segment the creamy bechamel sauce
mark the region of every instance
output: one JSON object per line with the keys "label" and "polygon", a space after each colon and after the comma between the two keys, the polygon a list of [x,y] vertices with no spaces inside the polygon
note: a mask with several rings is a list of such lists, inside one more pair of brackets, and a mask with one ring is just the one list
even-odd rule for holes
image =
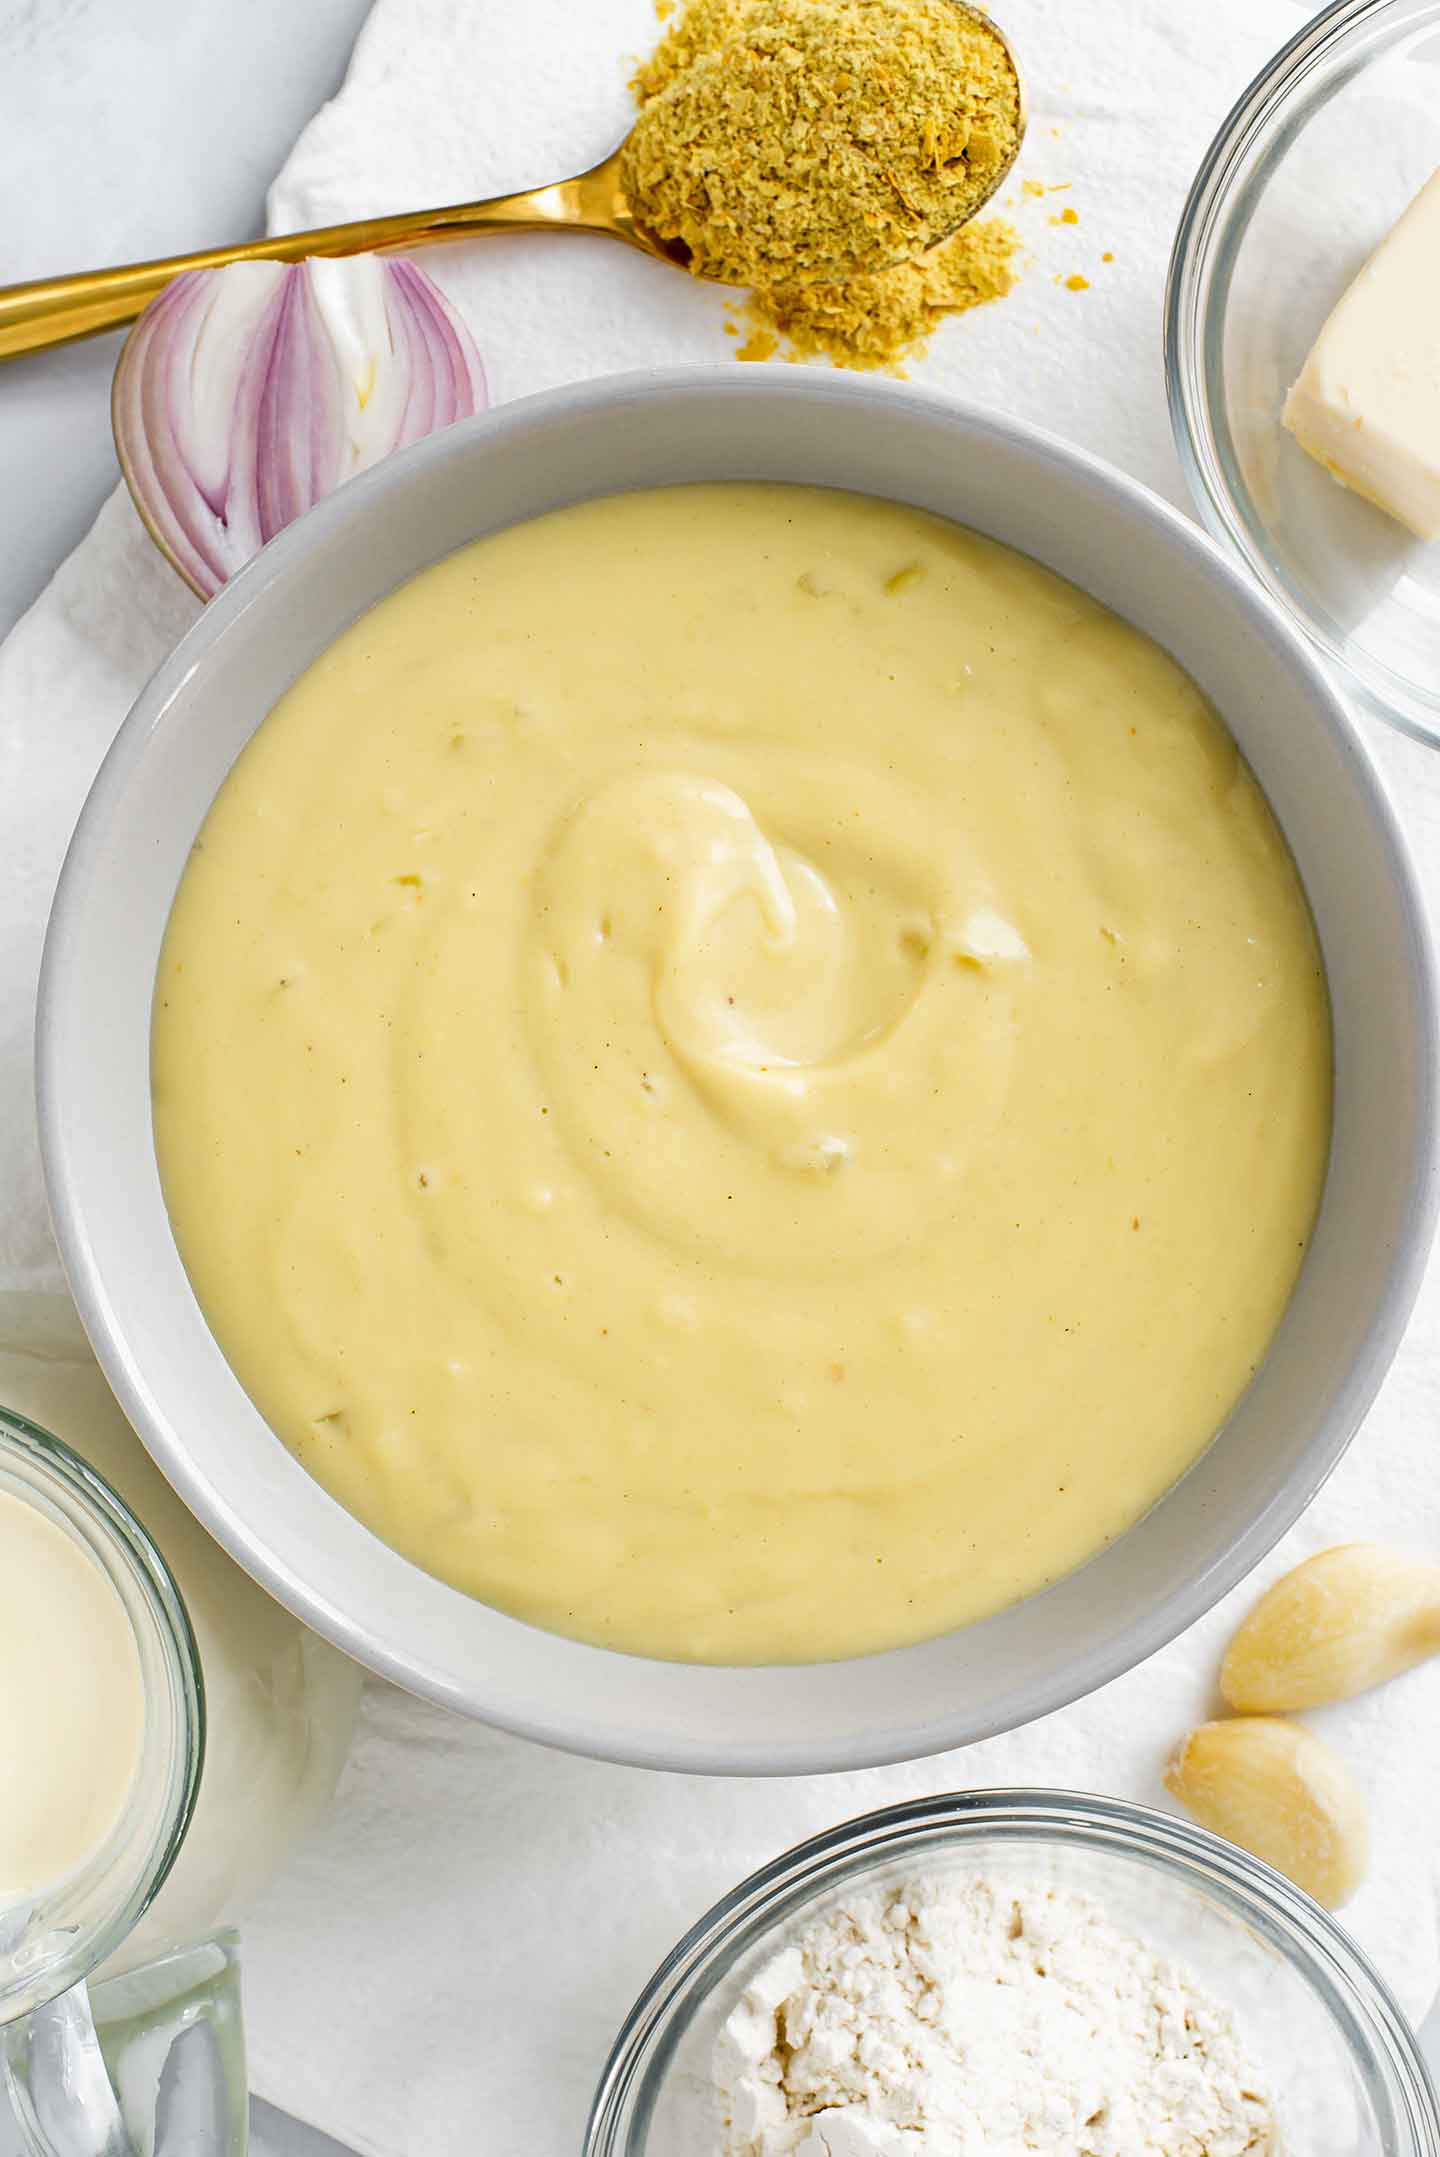
{"label": "creamy bechamel sauce", "polygon": [[420,1565],[526,1620],[629,1651],[714,1661],[811,1660],[881,1649],[968,1622],[1056,1579],[1134,1521],[1202,1451],[1260,1361],[1293,1286],[1323,1184],[1331,1103],[1328,1007],[1315,935],[1287,848],[1234,744],[1191,681],[1151,641],[1027,558],[905,507],[818,490],[732,485],[638,493],[573,507],[482,541],[423,574],[354,624],[281,700],[222,788],[181,884],[156,983],[153,1098],[161,1172],[181,1252],[218,1341],[274,1430],[341,1501]]}

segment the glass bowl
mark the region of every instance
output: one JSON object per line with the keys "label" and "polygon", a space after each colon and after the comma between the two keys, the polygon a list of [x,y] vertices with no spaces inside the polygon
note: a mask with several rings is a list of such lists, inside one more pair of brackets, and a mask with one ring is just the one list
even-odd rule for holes
{"label": "glass bowl", "polygon": [[1280,406],[1326,316],[1361,265],[1440,163],[1440,0],[1339,0],[1316,16],[1263,70],[1227,117],[1200,167],[1177,231],[1166,300],[1165,365],[1173,427],[1182,464],[1203,520],[1299,624],[1371,711],[1426,742],[1440,743],[1440,553],[1336,482],[1281,428]]}
{"label": "glass bowl", "polygon": [[1337,1923],[1284,1878],[1228,1843],[1182,1821],[1122,1801],[1044,1790],[994,1790],[926,1799],[867,1814],[796,1847],[743,1882],[701,1919],[668,1956],[632,2010],[611,2052],[592,2107],[584,2157],[719,2157],[724,2143],[707,2073],[718,2033],[753,1977],[847,1884],[878,1885],[916,1870],[950,1869],[1083,1891],[1101,1903],[1116,1922],[1180,1963],[1233,2015],[1242,2040],[1267,2077],[1285,2151],[1306,2157],[1435,2157],[1440,2151],[1440,2104],[1408,2024],[1383,1981]]}
{"label": "glass bowl", "polygon": [[[77,1868],[32,1895],[15,1898],[0,1892],[0,2025],[10,2024],[67,1992],[120,1949],[160,1891],[175,1864],[195,1812],[206,1748],[206,1701],[200,1658],[186,1607],[169,1566],[123,1498],[79,1455],[27,1418],[0,1406],[0,1497],[34,1509],[87,1558],[113,1590],[133,1638],[144,1708],[139,1758],[121,1813],[106,1837]],[[24,1748],[7,1732],[6,1755],[24,1757]]]}

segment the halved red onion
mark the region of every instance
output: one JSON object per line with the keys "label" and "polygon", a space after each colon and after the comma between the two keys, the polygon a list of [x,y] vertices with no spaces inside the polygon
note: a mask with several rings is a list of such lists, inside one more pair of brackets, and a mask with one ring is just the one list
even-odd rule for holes
{"label": "halved red onion", "polygon": [[112,393],[115,434],[125,475],[146,526],[192,587],[207,599],[272,536],[340,483],[397,449],[486,407],[488,399],[483,365],[468,328],[432,281],[410,261],[369,255],[288,265],[253,262],[182,275],[140,317],[122,352]]}

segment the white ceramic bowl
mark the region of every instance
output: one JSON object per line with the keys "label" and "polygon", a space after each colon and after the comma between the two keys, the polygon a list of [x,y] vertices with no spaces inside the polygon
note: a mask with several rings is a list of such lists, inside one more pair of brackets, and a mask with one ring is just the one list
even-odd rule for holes
{"label": "white ceramic bowl", "polygon": [[[1192,524],[1140,488],[1058,441],[931,396],[812,371],[729,368],[608,379],[512,404],[416,446],[350,484],[281,536],[215,600],[138,701],[98,777],[67,858],[47,943],[38,1030],[41,1130],[55,1224],[83,1320],[121,1402],[178,1490],[224,1545],[290,1608],[376,1671],[446,1704],[545,1742],[637,1763],[694,1770],[791,1773],[871,1765],[946,1749],[1050,1712],[1154,1652],[1240,1579],[1303,1509],[1348,1444],[1394,1352],[1416,1289],[1435,1213],[1435,977],[1415,884],[1391,810],[1356,730],[1298,634]],[[321,1489],[273,1436],[230,1371],[191,1292],[166,1219],[151,1134],[148,1045],[153,978],[167,914],[192,841],[224,774],[284,687],[363,610],[413,572],[479,535],[575,499],[640,486],[723,478],[822,483],[902,500],[974,525],[1074,580],[1167,646],[1215,700],[1272,800],[1305,879],[1329,969],[1337,1054],[1334,1144],[1323,1209],[1299,1285],[1268,1360],[1220,1436],[1174,1490],[1120,1541],[1054,1588],[974,1627],[909,1648],[840,1664],[740,1669],[668,1665],[585,1646],[523,1625],[441,1584],[384,1546]]]}

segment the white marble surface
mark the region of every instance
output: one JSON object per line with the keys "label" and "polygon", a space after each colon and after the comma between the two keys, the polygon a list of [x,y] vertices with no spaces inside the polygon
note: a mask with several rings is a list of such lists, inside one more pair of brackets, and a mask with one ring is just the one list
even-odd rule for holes
{"label": "white marble surface", "polygon": [[[0,282],[169,252],[259,230],[265,186],[304,121],[337,84],[368,0],[123,0],[0,0]],[[81,534],[117,475],[108,430],[107,396],[116,340],[103,339],[0,369],[0,636],[10,626]],[[257,2103],[253,2119],[255,2157],[345,2157],[339,2145]],[[1433,2017],[1425,2035],[1440,2066],[1440,2021]],[[0,2122],[0,2157],[10,2147]]]}
{"label": "white marble surface", "polygon": [[[337,86],[369,0],[102,0],[0,0],[0,283],[167,254],[261,231],[265,189],[306,120]],[[0,378],[0,635],[4,634],[85,529],[117,475],[108,424],[108,388],[119,338],[108,337],[8,364]]]}

